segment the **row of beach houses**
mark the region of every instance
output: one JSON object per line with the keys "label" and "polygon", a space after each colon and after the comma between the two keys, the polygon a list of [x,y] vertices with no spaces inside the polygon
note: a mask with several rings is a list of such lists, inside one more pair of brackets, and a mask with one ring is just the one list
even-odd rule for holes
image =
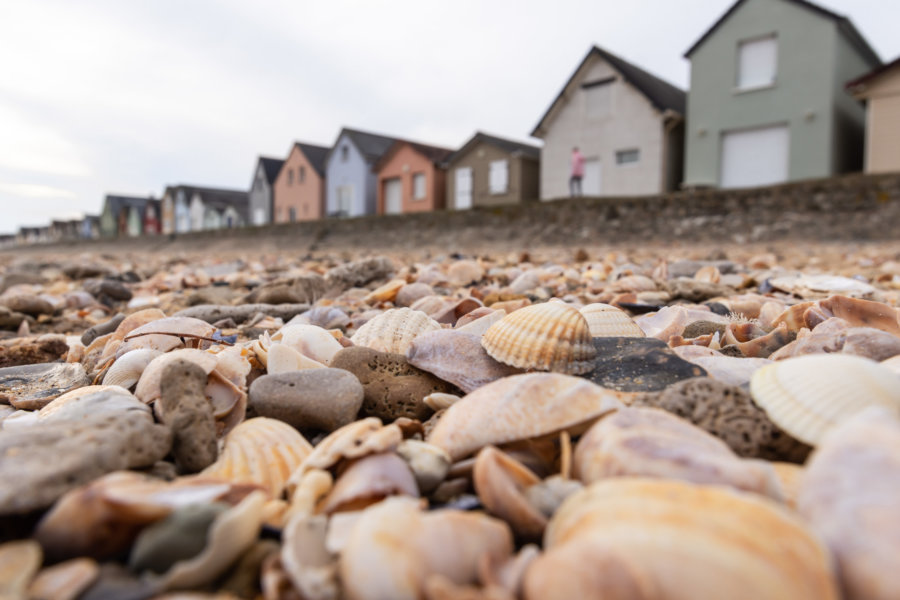
{"label": "row of beach houses", "polygon": [[478,132],[459,148],[447,148],[346,127],[330,146],[295,142],[284,157],[258,157],[248,190],[217,189],[188,185],[167,185],[159,198],[106,195],[100,215],[77,221],[56,221],[46,228],[22,228],[16,241],[25,243],[66,239],[166,234],[343,217],[449,210],[568,197],[571,151],[577,146],[585,159],[582,192],[585,196],[655,195],[685,188],[757,186],[855,172],[900,172],[900,59],[885,65],[850,20],[805,0],[738,0],[684,55],[692,63],[689,93],[596,45],[589,50],[530,133],[544,142],[541,147]]}

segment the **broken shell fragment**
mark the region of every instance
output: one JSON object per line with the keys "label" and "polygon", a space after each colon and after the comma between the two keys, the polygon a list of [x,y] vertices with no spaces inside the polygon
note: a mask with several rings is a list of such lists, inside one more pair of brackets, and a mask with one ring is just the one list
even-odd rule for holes
{"label": "broken shell fragment", "polygon": [[419,492],[414,477],[406,463],[396,454],[388,452],[366,456],[350,464],[339,476],[329,494],[322,502],[321,512],[328,514],[336,512],[360,510],[389,496],[400,495],[419,497]]}
{"label": "broken shell fragment", "polygon": [[539,483],[540,479],[528,468],[496,448],[489,446],[481,450],[476,459],[473,474],[473,479],[476,492],[484,507],[493,515],[507,522],[518,539],[527,540],[539,540],[547,523],[546,517],[529,502],[524,492],[528,488]]}

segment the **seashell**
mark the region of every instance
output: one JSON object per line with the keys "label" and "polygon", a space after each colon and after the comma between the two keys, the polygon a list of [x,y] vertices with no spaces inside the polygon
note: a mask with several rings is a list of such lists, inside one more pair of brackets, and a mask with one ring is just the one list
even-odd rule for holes
{"label": "seashell", "polygon": [[334,329],[344,329],[348,326],[350,319],[344,311],[334,306],[317,306],[305,312],[292,318],[286,325],[297,324],[305,324],[314,325],[327,330]]}
{"label": "seashell", "polygon": [[783,499],[786,505],[796,510],[796,502],[800,484],[800,480],[804,472],[803,466],[794,463],[777,461],[770,463],[773,470],[780,483],[783,494]]}
{"label": "seashell", "polygon": [[324,515],[307,516],[301,515],[292,519],[284,529],[281,559],[285,571],[294,586],[304,599],[315,600],[333,600],[340,597],[340,587],[337,575],[337,556],[328,550],[326,542],[328,533],[329,519]]}
{"label": "seashell", "polygon": [[476,452],[487,445],[498,445],[521,440],[533,439],[566,430],[582,431],[600,416],[624,406],[623,401],[630,399],[631,394],[607,390],[581,378],[558,374],[533,373],[506,377],[476,390],[448,408],[426,441],[445,450],[455,462]]}
{"label": "seashell", "polygon": [[832,296],[824,300],[819,301],[819,306],[834,316],[845,320],[853,326],[870,327],[884,331],[900,337],[900,311],[883,303],[843,296]]}
{"label": "seashell", "polygon": [[539,540],[547,524],[547,518],[531,505],[524,493],[525,489],[539,483],[540,479],[528,468],[496,448],[489,446],[480,451],[475,461],[473,476],[474,487],[483,506],[493,515],[506,521],[519,540]]}
{"label": "seashell", "polygon": [[460,400],[460,397],[453,394],[435,392],[423,398],[423,402],[430,408],[435,411],[443,410]]}
{"label": "seashell", "polygon": [[568,498],[550,521],[544,537],[544,553],[531,564],[524,581],[524,598],[669,598],[682,599],[712,596],[745,600],[760,598],[818,598],[836,600],[840,594],[831,572],[828,551],[800,519],[767,499],[717,486],[701,486],[673,480],[630,478],[616,478],[598,482]]}
{"label": "seashell", "polygon": [[592,337],[646,337],[642,329],[622,310],[607,304],[599,303],[594,303],[585,306],[578,310],[586,319]]}
{"label": "seashell", "polygon": [[411,307],[415,302],[424,297],[434,295],[434,290],[429,284],[417,282],[406,285],[399,290],[394,300],[395,304],[400,307]]}
{"label": "seashell", "polygon": [[37,363],[32,364],[0,368],[0,400],[19,409],[32,410],[41,409],[53,400],[74,390],[87,386],[91,381],[80,363]]}
{"label": "seashell", "polygon": [[800,274],[773,278],[768,281],[772,287],[804,297],[837,293],[848,294],[856,296],[870,296],[876,292],[876,288],[868,284],[852,278],[832,275],[809,275]]}
{"label": "seashell", "polygon": [[336,353],[342,349],[341,344],[326,330],[313,325],[296,324],[284,326],[271,337],[272,342],[279,342],[296,350],[300,353],[324,365],[328,365]]}
{"label": "seashell", "polygon": [[777,350],[783,347],[794,340],[796,334],[788,330],[787,326],[783,324],[764,334],[745,341],[736,339],[732,325],[729,325],[725,335],[725,344],[733,345],[736,350],[740,352],[742,356],[750,358],[767,358]]}
{"label": "seashell", "polygon": [[650,292],[657,291],[657,286],[654,280],[648,277],[641,275],[627,275],[616,280],[610,287],[611,291],[616,292]]}
{"label": "seashell", "polygon": [[137,398],[148,404],[153,402],[159,398],[162,374],[167,366],[177,360],[183,359],[198,365],[209,375],[216,368],[217,360],[216,355],[203,350],[183,348],[162,353],[152,360],[145,368],[138,382],[134,393]]}
{"label": "seashell", "polygon": [[754,400],[779,427],[800,441],[816,446],[828,431],[867,406],[880,405],[896,412],[900,411],[900,379],[891,371],[870,360],[850,355],[836,354],[814,354],[779,361],[757,370],[751,379],[750,390]]}
{"label": "seashell", "polygon": [[402,495],[418,497],[419,491],[412,473],[406,463],[396,454],[389,452],[366,456],[350,464],[337,479],[328,495],[324,498],[319,512],[330,514],[335,512],[360,510],[389,496]]}
{"label": "seashell", "polygon": [[900,376],[900,355],[879,362],[881,365],[889,369],[899,376]]}
{"label": "seashell", "polygon": [[371,292],[364,298],[364,302],[371,304],[382,302],[388,302],[393,301],[400,289],[404,287],[407,283],[404,279],[394,279],[377,288]]}
{"label": "seashell", "polygon": [[0,544],[0,593],[4,599],[8,598],[12,600],[22,599],[27,597],[26,591],[30,582],[41,566],[43,555],[41,546],[33,540],[18,540]]}
{"label": "seashell", "polygon": [[792,306],[786,309],[777,317],[772,322],[773,328],[783,324],[790,331],[797,332],[804,328],[812,329],[832,316],[832,314],[823,310],[818,302],[803,302]]}
{"label": "seashell", "polygon": [[28,597],[37,599],[74,600],[90,587],[97,578],[100,571],[98,563],[91,558],[79,558],[45,568],[39,572],[28,588]]}
{"label": "seashell", "polygon": [[396,449],[397,454],[406,462],[414,477],[420,493],[426,495],[432,492],[446,477],[451,465],[450,457],[441,449],[431,444],[416,440],[408,439],[401,442]]}
{"label": "seashell", "polygon": [[541,282],[540,273],[536,270],[530,270],[522,273],[514,278],[509,285],[509,292],[513,294],[524,294],[531,291],[540,286]]}
{"label": "seashell", "polygon": [[523,308],[508,315],[490,327],[481,339],[481,344],[491,357],[505,364],[524,369],[533,369],[575,374],[590,371],[591,361],[596,355],[587,321],[578,310],[562,302],[548,302]]}
{"label": "seashell", "polygon": [[770,364],[772,360],[765,358],[747,358],[727,356],[703,346],[685,345],[672,348],[679,357],[704,369],[710,377],[728,385],[741,386],[749,383],[753,373],[764,366]]}
{"label": "seashell", "polygon": [[127,334],[123,340],[123,344],[116,350],[116,356],[120,357],[126,352],[140,348],[150,348],[164,352],[187,346],[192,347],[199,347],[201,341],[196,338],[207,338],[213,335],[215,328],[205,321],[190,317],[168,317],[158,319],[134,329]]}
{"label": "seashell", "polygon": [[785,307],[782,303],[774,301],[767,301],[762,304],[757,317],[761,327],[767,330],[772,330],[775,326],[775,320],[784,312]]}
{"label": "seashell", "polygon": [[354,344],[371,348],[383,352],[405,354],[414,339],[425,332],[439,330],[442,326],[422,312],[406,308],[399,308],[389,310],[374,318],[358,329],[351,339]]}
{"label": "seashell", "polygon": [[801,478],[797,501],[798,511],[831,549],[846,598],[887,600],[900,597],[900,579],[896,576],[900,565],[900,526],[896,514],[896,507],[900,501],[900,420],[895,412],[878,407],[871,407],[864,410],[832,430],[824,439],[809,461]]}
{"label": "seashell", "polygon": [[721,440],[688,422],[665,411],[653,408],[623,408],[597,422],[579,441],[574,456],[574,472],[576,477],[586,484],[610,477],[656,477],[685,480],[693,483],[724,485],[780,499],[782,495],[778,479],[767,462],[741,459]]}
{"label": "seashell", "polygon": [[713,283],[719,283],[721,280],[721,274],[718,268],[713,265],[706,265],[697,270],[693,277],[694,280],[702,282]]}
{"label": "seashell", "polygon": [[303,475],[297,479],[292,489],[289,508],[284,520],[287,522],[293,519],[298,515],[311,516],[315,514],[317,507],[330,492],[333,487],[334,481],[330,473],[320,469],[310,469],[305,471]]}
{"label": "seashell", "polygon": [[490,326],[503,318],[507,314],[503,311],[494,309],[489,307],[481,307],[468,313],[456,321],[455,331],[481,336],[485,333]]}
{"label": "seashell", "polygon": [[327,366],[302,354],[290,346],[280,343],[274,343],[269,348],[267,354],[266,368],[268,374],[275,374],[305,369],[318,368],[327,368]]}
{"label": "seashell", "polygon": [[584,488],[583,484],[579,481],[558,475],[553,475],[525,489],[525,496],[530,504],[548,519],[552,517],[561,505],[568,497]]}
{"label": "seashell", "polygon": [[413,340],[407,352],[407,360],[412,365],[458,387],[465,392],[471,392],[480,387],[498,379],[520,372],[519,370],[494,360],[482,346],[478,337],[450,329],[428,332]]}
{"label": "seashell", "polygon": [[508,527],[501,521],[476,513],[453,510],[422,512],[418,500],[402,497],[392,497],[365,510],[351,531],[339,560],[339,571],[345,597],[351,600],[390,598],[397,600],[415,600],[423,597],[426,578],[436,575],[445,575],[460,585],[476,582],[481,561],[502,562],[513,555],[513,542]]}
{"label": "seashell", "polygon": [[103,380],[103,385],[114,385],[129,389],[137,383],[144,370],[154,358],[162,354],[160,351],[148,348],[142,348],[125,353],[114,362],[107,371]]}
{"label": "seashell", "polygon": [[457,287],[463,287],[478,282],[484,278],[485,273],[484,269],[477,261],[471,260],[458,260],[451,264],[447,271],[447,275],[450,285]]}
{"label": "seashell", "polygon": [[226,436],[223,450],[216,461],[200,473],[201,477],[216,478],[236,483],[249,483],[259,485],[267,490],[271,498],[276,499],[281,496],[289,476],[312,451],[312,447],[298,431],[283,422],[263,417],[249,419],[238,425]]}

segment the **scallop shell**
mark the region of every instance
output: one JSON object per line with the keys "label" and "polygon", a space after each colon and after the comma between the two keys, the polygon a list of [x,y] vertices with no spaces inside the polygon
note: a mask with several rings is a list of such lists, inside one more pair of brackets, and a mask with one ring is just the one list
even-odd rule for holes
{"label": "scallop shell", "polygon": [[587,320],[590,332],[592,337],[646,337],[642,329],[622,310],[610,305],[601,303],[594,303],[582,307],[579,311]]}
{"label": "scallop shell", "polygon": [[313,448],[299,432],[283,422],[271,418],[258,417],[245,421],[237,426],[226,436],[224,448],[216,462],[201,472],[200,476],[223,479],[231,482],[256,484],[266,488],[272,498],[279,498],[290,475],[311,452]]}
{"label": "scallop shell", "polygon": [[119,357],[107,371],[103,380],[103,385],[116,385],[128,389],[135,385],[139,380],[142,374],[145,369],[153,359],[162,354],[160,351],[149,348],[143,348],[130,351]]}
{"label": "scallop shell", "polygon": [[900,378],[894,373],[871,360],[850,355],[817,354],[792,358],[770,364],[756,371],[751,379],[750,390],[754,400],[778,426],[795,438],[813,446],[818,444],[827,431],[868,406],[878,405],[900,413]]}
{"label": "scallop shell", "polygon": [[405,354],[414,339],[423,333],[441,329],[441,325],[422,312],[406,308],[397,308],[388,310],[367,322],[352,336],[351,340],[354,344],[371,348],[383,352]]}
{"label": "scallop shell", "polygon": [[505,364],[521,368],[574,374],[588,372],[591,368],[591,361],[596,355],[588,322],[578,310],[562,302],[548,302],[523,308],[508,315],[490,327],[482,337],[481,344],[491,357]]}

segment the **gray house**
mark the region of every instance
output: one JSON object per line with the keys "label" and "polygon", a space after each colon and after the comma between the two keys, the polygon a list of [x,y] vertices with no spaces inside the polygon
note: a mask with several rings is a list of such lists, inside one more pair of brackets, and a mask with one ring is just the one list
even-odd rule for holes
{"label": "gray house", "polygon": [[274,196],[274,183],[284,163],[283,159],[259,156],[249,191],[249,204],[251,221],[253,225],[263,225],[273,221]]}
{"label": "gray house", "polygon": [[685,186],[747,187],[862,170],[865,107],[844,90],[844,83],[882,64],[878,56],[848,19],[804,0],[739,0],[684,54],[691,62],[691,80],[687,110]]}
{"label": "gray house", "polygon": [[377,176],[373,169],[376,162],[387,152],[397,139],[391,137],[343,128],[326,158],[326,216],[358,216],[375,214],[377,199]]}

